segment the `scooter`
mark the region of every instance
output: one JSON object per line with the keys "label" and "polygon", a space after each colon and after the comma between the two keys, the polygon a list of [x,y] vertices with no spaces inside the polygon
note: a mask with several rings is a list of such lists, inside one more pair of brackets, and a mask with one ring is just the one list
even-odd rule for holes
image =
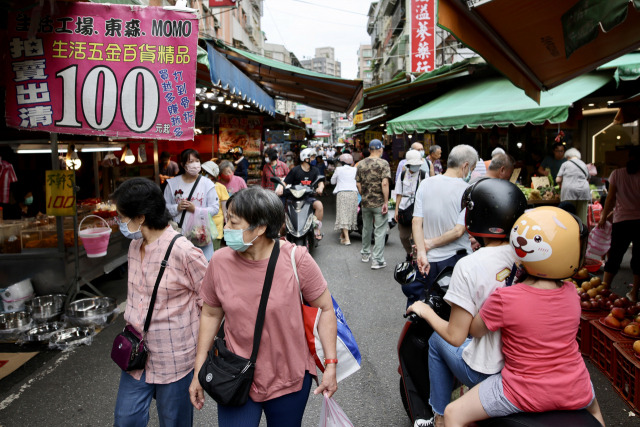
{"label": "scooter", "polygon": [[[285,199],[285,212],[286,240],[300,246],[305,246],[310,252],[317,246],[317,240],[315,235],[316,219],[311,198],[314,193],[316,185],[326,177],[318,176],[315,181],[308,186],[304,185],[289,186],[285,186],[283,191],[283,196]],[[284,186],[283,182],[278,177],[271,177],[270,181]]]}
{"label": "scooter", "polygon": [[[429,419],[434,415],[428,402],[430,391],[428,361],[429,339],[434,330],[426,321],[415,314],[403,316],[408,319],[402,330],[397,347],[399,360],[400,386],[400,393],[403,405],[412,423],[417,419]],[[600,423],[585,409],[576,411],[553,411],[541,413],[529,413],[525,412],[504,417],[497,417],[475,423],[481,427],[547,427],[552,426],[575,427],[601,427]],[[441,318],[448,320],[450,313],[450,307],[443,298],[448,287],[454,267],[447,267],[438,276],[433,284],[426,289],[426,296],[424,302],[430,305]]]}

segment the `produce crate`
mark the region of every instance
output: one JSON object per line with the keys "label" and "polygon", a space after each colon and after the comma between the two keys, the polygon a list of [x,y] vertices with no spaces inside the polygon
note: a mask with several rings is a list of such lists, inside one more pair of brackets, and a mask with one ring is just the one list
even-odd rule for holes
{"label": "produce crate", "polygon": [[640,413],[640,360],[636,357],[632,346],[634,341],[614,343],[615,355],[615,361],[614,372],[612,380],[614,389],[636,413]]}
{"label": "produce crate", "polygon": [[625,337],[620,332],[608,328],[603,325],[596,319],[589,322],[591,326],[591,350],[589,354],[592,361],[611,381],[614,374],[613,372],[615,365],[614,359],[615,355],[613,344],[619,342],[629,343],[631,340]]}
{"label": "produce crate", "polygon": [[580,351],[583,355],[588,356],[590,355],[591,347],[591,343],[592,329],[590,323],[591,320],[596,320],[604,316],[607,312],[588,312],[582,311],[581,313],[578,331],[577,335],[577,339],[579,346]]}

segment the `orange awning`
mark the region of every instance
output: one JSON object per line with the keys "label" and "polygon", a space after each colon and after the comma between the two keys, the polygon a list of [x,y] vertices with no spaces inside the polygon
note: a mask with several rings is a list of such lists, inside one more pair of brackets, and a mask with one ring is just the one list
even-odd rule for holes
{"label": "orange awning", "polygon": [[[561,1],[557,0],[496,0],[471,2],[460,0],[439,0],[438,11],[438,24],[449,31],[463,43],[478,53],[536,101],[540,102],[540,91],[555,87],[575,77],[590,71],[615,58],[640,47],[640,12],[634,7],[634,3],[624,0]],[[477,3],[469,8],[468,3]]]}

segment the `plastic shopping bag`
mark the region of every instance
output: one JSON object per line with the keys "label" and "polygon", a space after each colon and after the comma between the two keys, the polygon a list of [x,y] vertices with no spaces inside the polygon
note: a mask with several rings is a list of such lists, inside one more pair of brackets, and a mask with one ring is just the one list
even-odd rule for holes
{"label": "plastic shopping bag", "polygon": [[194,246],[201,247],[208,246],[211,242],[210,216],[206,208],[196,208],[195,212],[188,217],[187,223],[183,230],[183,234],[187,239],[191,241]]}
{"label": "plastic shopping bag", "polygon": [[331,398],[330,398],[325,395],[320,415],[319,427],[353,427],[353,425],[339,405]]}
{"label": "plastic shopping bag", "polygon": [[589,234],[585,258],[597,260],[602,259],[609,251],[611,243],[611,235],[612,225],[608,220],[602,229],[597,226],[594,227]]}

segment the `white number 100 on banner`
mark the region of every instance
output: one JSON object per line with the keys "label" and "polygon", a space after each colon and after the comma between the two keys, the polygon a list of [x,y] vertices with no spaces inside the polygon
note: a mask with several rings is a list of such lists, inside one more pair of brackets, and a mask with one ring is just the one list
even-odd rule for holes
{"label": "white number 100 on banner", "polygon": [[[159,90],[153,74],[147,68],[137,67],[130,70],[125,77],[122,83],[120,98],[120,113],[125,124],[132,131],[142,133],[148,131],[155,123],[159,110]],[[92,129],[99,130],[107,129],[112,125],[115,118],[118,106],[118,86],[114,72],[110,68],[103,66],[97,66],[90,70],[82,83],[81,101],[82,113],[86,122]],[[56,126],[80,128],[82,124],[77,120],[77,65],[73,65],[60,71],[55,75],[63,80],[63,114],[61,120],[55,122]],[[99,97],[100,81],[102,77],[103,87],[101,101]],[[141,99],[139,99],[139,89],[141,89]],[[102,111],[99,119],[98,111]]]}

